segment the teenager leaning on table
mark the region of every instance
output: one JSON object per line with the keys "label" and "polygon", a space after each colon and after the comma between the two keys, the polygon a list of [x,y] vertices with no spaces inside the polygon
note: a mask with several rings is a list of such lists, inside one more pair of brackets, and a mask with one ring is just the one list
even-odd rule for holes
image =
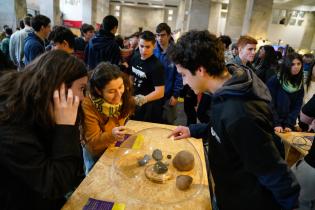
{"label": "teenager leaning on table", "polygon": [[184,84],[188,84],[196,94],[200,92],[212,92],[211,120],[209,124],[193,124],[188,127],[180,126],[175,129],[172,134],[177,139],[186,138],[191,136],[197,138],[210,137],[209,146],[209,162],[215,185],[215,195],[220,210],[278,210],[282,209],[289,210],[295,208],[298,202],[299,186],[294,176],[280,156],[273,142],[272,116],[268,105],[271,99],[268,89],[252,70],[244,66],[231,65],[225,66],[224,60],[223,47],[218,38],[207,31],[190,31],[182,36],[168,52],[172,61],[176,64],[178,72],[182,75]]}
{"label": "teenager leaning on table", "polygon": [[73,189],[81,180],[83,172],[82,167],[82,158],[80,146],[79,129],[76,123],[78,107],[87,83],[87,70],[83,62],[65,52],[57,50],[41,55],[19,72],[10,72],[2,74],[0,78],[0,177],[0,197],[1,209],[60,209],[65,201],[64,195]]}
{"label": "teenager leaning on table", "polygon": [[108,62],[103,62],[95,68],[90,80],[90,92],[88,96],[86,96],[82,103],[82,107],[84,115],[82,123],[84,142],[83,153],[86,170],[86,174],[90,170],[96,161],[109,146],[114,146],[117,141],[122,139],[126,133],[126,128],[124,125],[130,114],[132,114],[135,106],[135,102],[132,93],[132,86],[128,77],[121,71],[117,65],[111,64]]}

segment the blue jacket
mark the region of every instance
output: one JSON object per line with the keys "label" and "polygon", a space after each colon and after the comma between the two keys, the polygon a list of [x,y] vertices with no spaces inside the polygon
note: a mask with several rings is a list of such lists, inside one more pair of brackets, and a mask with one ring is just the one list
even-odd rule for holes
{"label": "blue jacket", "polygon": [[36,58],[36,57],[45,52],[45,44],[43,40],[38,37],[35,33],[36,32],[31,32],[25,39],[24,53],[25,57],[25,65],[26,65]]}
{"label": "blue jacket", "polygon": [[159,60],[163,65],[165,74],[165,94],[164,94],[166,99],[170,98],[172,96],[177,97],[175,98],[179,97],[180,91],[182,88],[183,90],[183,84],[182,77],[177,71],[175,64],[171,62],[168,58],[166,53],[165,53],[158,43],[156,43],[156,47],[154,50],[154,54]]}
{"label": "blue jacket", "polygon": [[281,85],[277,77],[277,75],[276,75],[272,77],[271,77],[267,84],[268,87],[272,96],[272,100],[271,107],[273,112],[274,126],[279,126],[288,127],[292,129],[296,123],[297,118],[302,106],[304,94],[304,90],[303,86],[297,92],[291,93],[286,92],[281,86]]}
{"label": "blue jacket", "polygon": [[115,36],[113,34],[104,32],[103,30],[99,30],[101,31],[94,36],[89,42],[85,49],[85,62],[88,66],[90,70],[96,67],[99,63],[103,61],[105,62],[107,61],[113,64],[119,65],[120,59],[121,59],[119,46],[118,45],[115,40]]}

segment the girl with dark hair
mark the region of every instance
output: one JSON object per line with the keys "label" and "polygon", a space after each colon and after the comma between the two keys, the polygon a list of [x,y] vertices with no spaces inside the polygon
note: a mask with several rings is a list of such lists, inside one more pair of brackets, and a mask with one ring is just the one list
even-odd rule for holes
{"label": "girl with dark hair", "polygon": [[280,75],[275,75],[268,81],[267,85],[269,89],[272,96],[272,104],[274,123],[274,130],[277,132],[287,132],[292,131],[294,127],[303,102],[304,91],[303,84],[302,57],[298,53],[293,53],[286,56],[280,70]]}
{"label": "girl with dark hair", "polygon": [[128,77],[121,71],[117,65],[102,62],[95,68],[90,80],[90,94],[83,100],[82,107],[84,115],[83,126],[84,144],[84,159],[86,170],[86,174],[91,169],[95,162],[103,153],[108,147],[114,146],[116,142],[123,139],[128,130],[123,126],[130,114],[134,112],[135,104],[132,94],[132,86]]}
{"label": "girl with dark hair", "polygon": [[4,73],[0,78],[0,166],[1,170],[0,177],[0,197],[2,209],[60,209],[65,201],[65,194],[73,189],[82,179],[82,157],[80,148],[79,129],[75,124],[80,101],[83,97],[83,93],[87,82],[87,70],[82,62],[64,52],[58,50],[42,54],[21,71]]}
{"label": "girl with dark hair", "polygon": [[314,62],[309,66],[311,67],[308,73],[305,84],[305,93],[303,101],[303,104],[306,104],[312,97],[315,93],[315,62]]}
{"label": "girl with dark hair", "polygon": [[278,63],[277,63],[275,50],[274,49],[271,45],[265,45],[261,47],[258,53],[258,57],[257,62],[255,65],[256,71],[257,76],[265,83],[274,75],[276,74],[277,68]]}

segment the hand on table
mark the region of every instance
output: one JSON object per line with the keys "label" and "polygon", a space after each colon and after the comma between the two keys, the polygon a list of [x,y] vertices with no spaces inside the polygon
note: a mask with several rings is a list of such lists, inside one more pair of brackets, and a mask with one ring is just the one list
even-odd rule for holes
{"label": "hand on table", "polygon": [[67,94],[66,93],[65,88],[65,84],[63,83],[60,87],[58,91],[58,89],[54,91],[53,96],[53,116],[56,124],[69,125],[74,125],[76,121],[78,108],[79,104],[79,97],[77,96],[74,97],[71,89],[68,89]]}
{"label": "hand on table", "polygon": [[284,130],[284,132],[291,132],[293,130],[291,128],[285,127]]}
{"label": "hand on table", "polygon": [[283,128],[280,126],[276,126],[278,127],[274,127],[274,131],[281,133],[283,132]]}
{"label": "hand on table", "polygon": [[134,131],[130,129],[125,126],[117,126],[119,127],[114,127],[112,130],[112,135],[114,136],[115,140],[120,141],[124,139],[122,138],[124,138],[126,134],[132,134],[136,133]]}
{"label": "hand on table", "polygon": [[185,138],[189,138],[191,136],[189,128],[184,126],[178,126],[178,127],[174,129],[170,135],[167,137],[169,138],[173,136],[175,141],[176,140],[177,140]]}

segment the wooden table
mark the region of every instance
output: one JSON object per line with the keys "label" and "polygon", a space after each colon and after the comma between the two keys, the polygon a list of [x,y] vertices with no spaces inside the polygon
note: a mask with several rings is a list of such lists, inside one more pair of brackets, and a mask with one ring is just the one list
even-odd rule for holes
{"label": "wooden table", "polygon": [[312,144],[312,142],[306,137],[314,137],[315,135],[315,133],[297,132],[292,132],[280,133],[276,132],[276,136],[277,135],[282,139],[285,144],[285,147],[286,159],[291,147],[295,148],[296,150],[300,152],[302,156],[303,156],[307,155],[308,151],[310,148]]}
{"label": "wooden table", "polygon": [[[131,199],[132,195],[128,196],[124,194],[119,194],[119,190],[117,193],[117,187],[113,185],[112,181],[110,177],[110,172],[117,150],[121,150],[121,148],[117,147],[109,149],[102,155],[91,171],[74,192],[62,209],[65,210],[74,209],[72,210],[82,209],[87,202],[89,198],[91,198],[121,203],[125,203],[125,210],[146,210],[159,209],[176,210],[183,209],[206,210],[211,210],[210,196],[206,169],[202,141],[199,139],[189,138],[188,141],[190,141],[199,154],[202,164],[203,176],[202,183],[197,183],[201,187],[199,193],[195,196],[182,202],[162,206],[156,205],[146,204],[137,200]],[[174,129],[175,126],[166,125],[135,121],[129,121],[126,126],[137,132],[138,131],[148,128],[157,127],[161,128]],[[164,195],[169,197],[170,200],[173,199],[172,196]],[[129,186],[125,186],[127,190]]]}

